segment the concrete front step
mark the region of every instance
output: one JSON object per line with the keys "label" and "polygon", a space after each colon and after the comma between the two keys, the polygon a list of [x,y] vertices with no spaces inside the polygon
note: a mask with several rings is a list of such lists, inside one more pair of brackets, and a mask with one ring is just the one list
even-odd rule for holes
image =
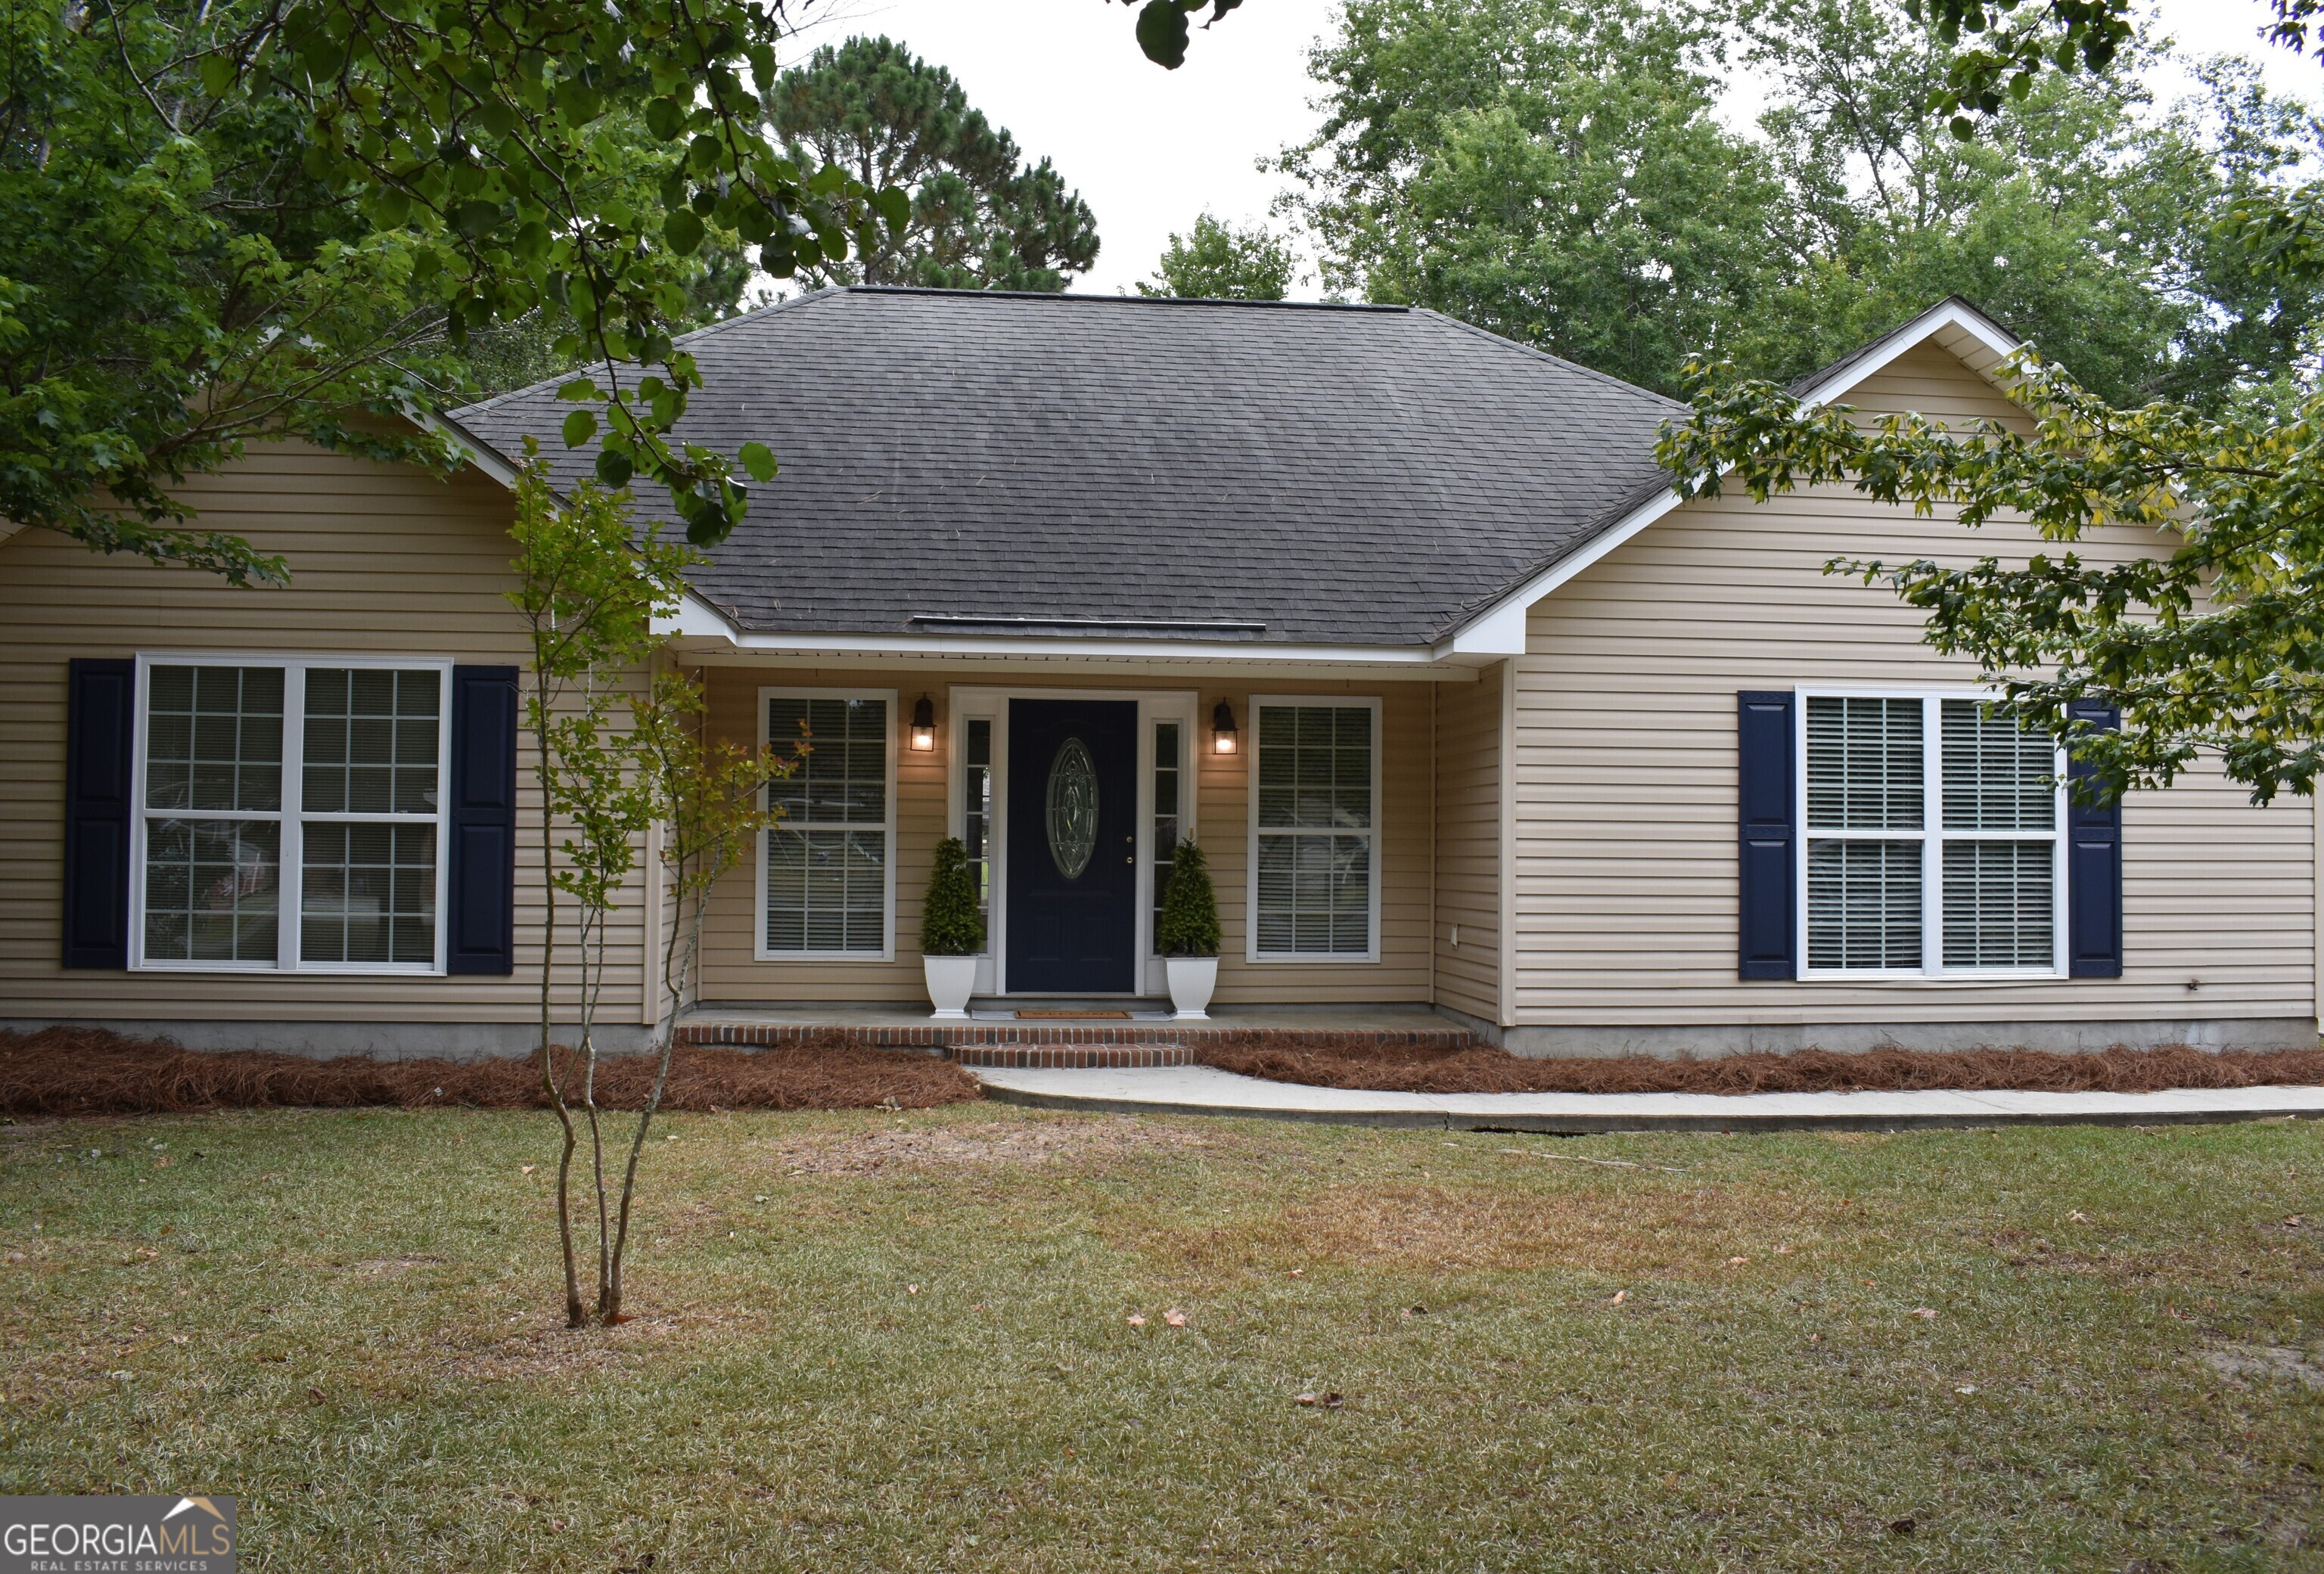
{"label": "concrete front step", "polygon": [[680,1025],[677,1040],[683,1045],[771,1047],[836,1045],[907,1049],[945,1054],[956,1047],[995,1046],[1177,1046],[1190,1051],[1188,1061],[1148,1063],[1192,1063],[1191,1052],[1204,1045],[1260,1046],[1290,1049],[1336,1047],[1418,1047],[1452,1050],[1475,1046],[1475,1036],[1463,1027],[1316,1028],[1176,1022],[1135,1023],[979,1021],[942,1023],[923,1020],[909,1025],[696,1020]]}
{"label": "concrete front step", "polygon": [[966,1067],[991,1069],[1077,1070],[1187,1067],[1195,1063],[1194,1052],[1185,1043],[953,1044],[945,1046],[945,1058]]}

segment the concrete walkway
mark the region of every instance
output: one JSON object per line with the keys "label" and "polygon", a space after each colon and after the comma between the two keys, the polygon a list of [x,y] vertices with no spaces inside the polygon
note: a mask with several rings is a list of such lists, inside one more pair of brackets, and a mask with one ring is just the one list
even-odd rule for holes
{"label": "concrete walkway", "polygon": [[996,1100],[1051,1109],[1156,1114],[1201,1114],[1438,1129],[1499,1129],[1572,1134],[1646,1130],[1742,1131],[1812,1128],[1882,1130],[2024,1124],[2144,1125],[2246,1120],[2289,1116],[2324,1118],[2324,1087],[2272,1087],[2132,1094],[1933,1091],[1779,1093],[1739,1095],[1529,1093],[1446,1095],[1333,1089],[1264,1081],[1200,1065],[1178,1068],[1064,1070],[978,1069],[974,1073]]}

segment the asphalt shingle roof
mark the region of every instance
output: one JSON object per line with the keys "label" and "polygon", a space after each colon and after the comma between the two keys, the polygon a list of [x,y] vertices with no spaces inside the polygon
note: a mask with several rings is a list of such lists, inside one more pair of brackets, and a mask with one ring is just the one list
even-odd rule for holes
{"label": "asphalt shingle roof", "polygon": [[[704,376],[679,435],[731,454],[752,438],[769,443],[783,466],[695,584],[747,630],[798,632],[1092,632],[1305,643],[1408,645],[1439,639],[1497,595],[1582,545],[1664,482],[1652,458],[1657,427],[1683,405],[1424,310],[853,288],[820,292],[730,320],[687,339]],[[567,450],[556,434],[567,410],[548,382],[454,412],[460,424],[508,455],[536,434],[563,484],[587,473],[594,449]],[[641,483],[640,508],[668,516],[667,498]]]}

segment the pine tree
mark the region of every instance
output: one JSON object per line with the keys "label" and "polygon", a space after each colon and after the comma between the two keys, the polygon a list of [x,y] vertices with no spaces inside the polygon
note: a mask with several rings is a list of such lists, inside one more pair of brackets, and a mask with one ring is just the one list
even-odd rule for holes
{"label": "pine tree", "polygon": [[805,64],[779,77],[766,106],[776,133],[803,167],[830,163],[851,171],[878,170],[881,185],[911,191],[909,220],[900,230],[883,228],[872,251],[800,271],[802,279],[815,285],[861,283],[1059,291],[1094,263],[1099,245],[1093,214],[1047,159],[1028,165],[1010,134],[973,107],[952,75],[888,38],[858,37],[816,51]]}

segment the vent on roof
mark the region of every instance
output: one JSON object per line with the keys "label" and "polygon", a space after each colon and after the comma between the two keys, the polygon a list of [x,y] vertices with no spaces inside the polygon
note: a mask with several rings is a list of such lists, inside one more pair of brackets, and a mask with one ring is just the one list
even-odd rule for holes
{"label": "vent on roof", "polygon": [[991,615],[922,613],[910,616],[910,623],[932,629],[1046,635],[1156,637],[1171,635],[1212,638],[1250,638],[1263,634],[1268,625],[1259,621],[1113,618],[1093,619]]}

